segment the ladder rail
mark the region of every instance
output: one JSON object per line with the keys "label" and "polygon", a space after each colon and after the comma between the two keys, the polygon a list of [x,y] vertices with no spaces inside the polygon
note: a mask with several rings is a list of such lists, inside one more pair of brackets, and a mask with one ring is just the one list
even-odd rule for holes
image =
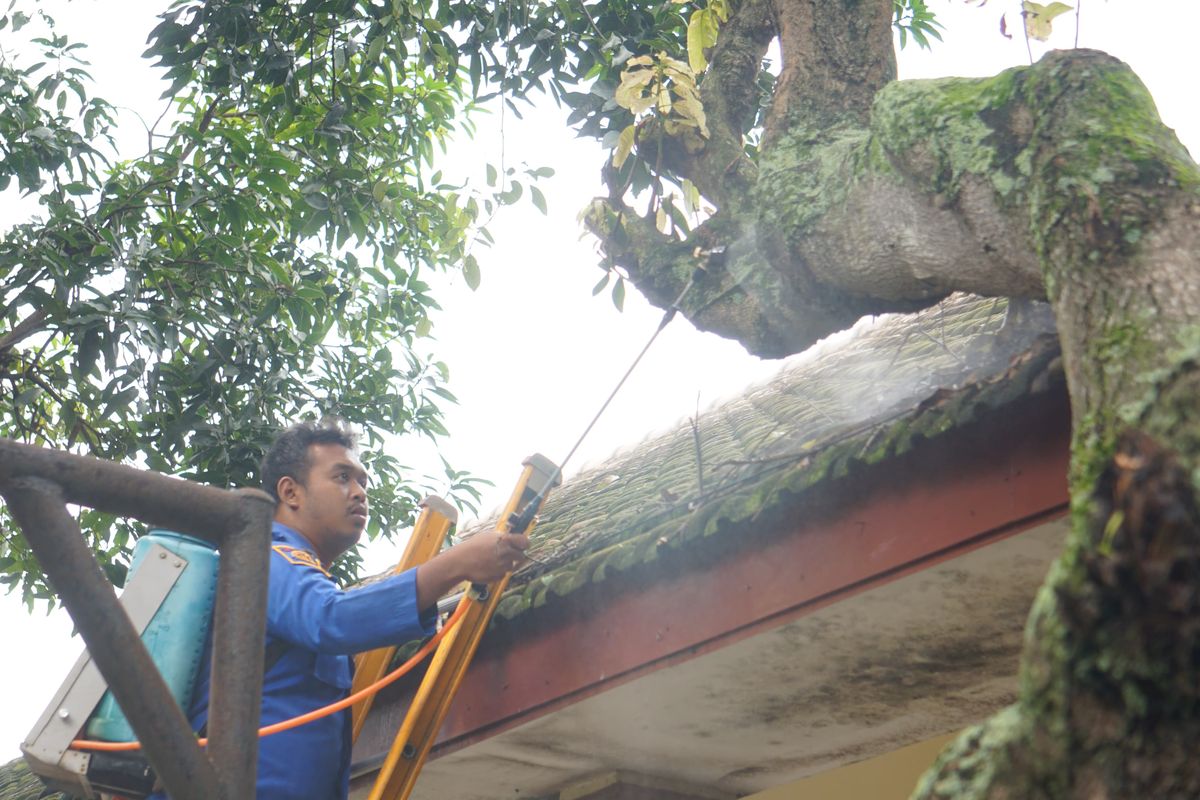
{"label": "ladder rail", "polygon": [[[437,649],[382,766],[369,796],[370,800],[407,800],[436,739],[437,734],[511,576],[510,572],[486,587],[475,587],[461,598],[460,604],[468,604],[462,620]],[[535,523],[529,503],[543,504],[550,487],[559,484],[559,469],[543,457],[536,455],[525,461],[521,477],[501,515],[500,530],[509,531],[512,519],[520,516],[529,520],[527,532]]]}
{"label": "ladder rail", "polygon": [[[457,511],[442,498],[432,495],[420,502],[421,512],[403,554],[390,574],[397,574],[419,566],[437,554],[451,528],[457,521]],[[358,654],[355,659],[355,670],[351,692],[353,694],[383,678],[388,671],[397,650],[398,646],[388,646]],[[352,706],[352,742],[357,741],[376,696],[372,694]]]}

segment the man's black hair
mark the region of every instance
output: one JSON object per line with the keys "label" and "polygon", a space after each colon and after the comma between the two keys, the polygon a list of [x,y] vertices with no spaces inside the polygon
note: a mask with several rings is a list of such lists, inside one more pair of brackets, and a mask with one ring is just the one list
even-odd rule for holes
{"label": "man's black hair", "polygon": [[264,489],[279,503],[277,489],[279,480],[286,476],[304,485],[310,468],[309,447],[315,444],[336,444],[356,453],[358,435],[343,420],[330,417],[317,422],[304,422],[296,424],[281,433],[275,440],[263,459],[260,472]]}

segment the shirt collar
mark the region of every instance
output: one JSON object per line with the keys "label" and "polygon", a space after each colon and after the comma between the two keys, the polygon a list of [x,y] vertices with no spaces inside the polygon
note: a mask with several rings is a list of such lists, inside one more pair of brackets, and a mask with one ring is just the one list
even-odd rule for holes
{"label": "shirt collar", "polygon": [[282,543],[311,552],[314,556],[316,555],[312,544],[299,532],[281,522],[274,521],[272,525],[272,541]]}

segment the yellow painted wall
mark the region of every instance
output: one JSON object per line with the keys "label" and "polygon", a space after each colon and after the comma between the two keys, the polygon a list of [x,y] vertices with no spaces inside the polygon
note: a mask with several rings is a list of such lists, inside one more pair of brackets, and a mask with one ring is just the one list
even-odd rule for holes
{"label": "yellow painted wall", "polygon": [[815,775],[790,784],[748,796],[742,800],[907,800],[921,774],[931,765],[938,754],[957,734],[950,734],[921,742],[868,760]]}

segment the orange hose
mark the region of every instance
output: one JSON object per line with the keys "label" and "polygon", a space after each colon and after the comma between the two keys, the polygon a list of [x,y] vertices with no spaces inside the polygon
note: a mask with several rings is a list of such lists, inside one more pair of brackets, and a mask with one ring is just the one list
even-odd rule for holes
{"label": "orange hose", "polygon": [[[340,711],[381,690],[409,672],[433,650],[450,629],[460,621],[467,607],[466,603],[460,602],[459,606],[438,632],[407,661],[398,668],[376,682],[339,701],[296,717],[260,728],[257,733],[260,738],[297,727]],[[70,749],[79,750],[114,752],[136,751],[141,748],[141,742],[110,742],[78,739],[71,742]],[[208,739],[202,738],[197,741],[201,747],[206,746]]]}

